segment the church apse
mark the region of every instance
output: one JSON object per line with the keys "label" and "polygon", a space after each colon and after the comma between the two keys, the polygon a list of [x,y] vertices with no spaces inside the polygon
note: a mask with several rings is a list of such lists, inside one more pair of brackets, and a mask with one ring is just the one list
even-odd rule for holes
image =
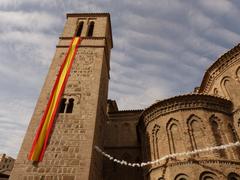
{"label": "church apse", "polygon": [[[153,157],[149,160],[159,159],[169,154],[182,153],[214,146],[222,144],[233,143],[238,137],[233,134],[228,130],[224,129],[228,124],[232,124],[233,119],[230,115],[232,107],[232,103],[225,99],[221,99],[210,95],[192,94],[175,97],[155,103],[144,111],[140,119],[141,124],[140,129],[141,133],[146,133],[146,136],[140,136],[146,138],[141,140],[144,147],[150,142],[150,149],[148,157]],[[230,156],[235,153],[233,148],[231,149],[205,152],[192,155],[187,155],[180,157],[168,158],[165,160],[150,166],[145,167],[146,177],[153,180],[162,178],[169,179],[176,176],[175,180],[181,177],[189,177],[186,179],[193,179],[197,176],[201,176],[203,172],[214,168],[218,169],[223,166],[221,160],[239,161],[238,157]],[[216,177],[221,177],[221,172],[216,173]],[[152,134],[149,142],[147,134]],[[223,168],[222,171],[227,174],[229,172]],[[225,121],[220,123],[218,122],[222,119]]]}

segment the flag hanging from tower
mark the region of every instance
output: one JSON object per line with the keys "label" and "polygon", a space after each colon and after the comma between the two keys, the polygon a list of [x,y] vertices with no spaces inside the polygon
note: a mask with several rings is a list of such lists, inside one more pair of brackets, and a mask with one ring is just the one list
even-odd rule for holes
{"label": "flag hanging from tower", "polygon": [[34,161],[41,161],[45,152],[50,133],[53,125],[53,122],[55,118],[59,105],[60,100],[66,84],[76,52],[81,41],[80,37],[74,37],[70,45],[67,53],[63,62],[61,66],[57,77],[54,85],[52,89],[50,97],[48,103],[41,120],[36,134],[33,143],[31,150],[29,154],[28,159]]}

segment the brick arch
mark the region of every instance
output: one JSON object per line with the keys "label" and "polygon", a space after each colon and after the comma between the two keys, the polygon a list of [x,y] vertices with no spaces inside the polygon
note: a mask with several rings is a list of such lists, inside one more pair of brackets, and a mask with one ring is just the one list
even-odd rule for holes
{"label": "brick arch", "polygon": [[205,136],[205,132],[204,131],[205,127],[203,123],[202,119],[194,114],[191,114],[187,120],[188,132],[190,137],[192,148],[192,150],[201,149],[201,148],[205,148],[206,145],[204,141]]}
{"label": "brick arch", "polygon": [[228,98],[233,101],[234,104],[239,104],[238,99],[240,95],[239,85],[236,80],[229,76],[225,76],[221,81],[220,83],[221,89],[223,92],[224,96]]}
{"label": "brick arch", "polygon": [[228,82],[229,84],[232,80],[232,78],[228,76],[225,76],[221,81],[220,83],[222,91],[226,98],[227,97],[231,99],[232,97],[231,98],[231,93],[228,88]]}
{"label": "brick arch", "polygon": [[201,173],[199,179],[200,180],[212,180],[210,179],[214,180],[217,180],[218,179],[215,173],[209,172],[210,171],[205,171]]}
{"label": "brick arch", "polygon": [[187,174],[181,173],[177,175],[176,176],[174,179],[175,180],[188,180],[189,178],[189,176],[185,175]]}
{"label": "brick arch", "polygon": [[59,104],[59,108],[58,109],[59,113],[74,113],[75,106],[78,104],[79,104],[80,98],[80,96],[75,95],[71,95],[65,94],[61,99],[61,100]]}
{"label": "brick arch", "polygon": [[82,21],[78,22],[77,28],[75,33],[75,37],[76,36],[80,37],[82,33],[84,22],[85,21]]}
{"label": "brick arch", "polygon": [[152,140],[153,145],[152,143],[153,147],[153,159],[158,159],[160,154],[159,149],[159,138],[160,134],[159,136],[160,127],[159,125],[155,124],[152,130],[152,136],[153,142]]}
{"label": "brick arch", "polygon": [[90,21],[89,25],[88,26],[87,36],[90,37],[92,37],[93,36],[95,23],[94,21]]}
{"label": "brick arch", "polygon": [[[221,126],[222,128],[222,122],[217,116],[213,115],[209,118],[210,124],[212,131],[213,136],[215,140],[215,145],[219,146],[225,144],[226,144],[226,137],[225,139]],[[217,153],[221,156],[219,157],[226,158],[226,153],[224,149],[220,149],[222,150],[218,150]]]}
{"label": "brick arch", "polygon": [[169,150],[171,154],[180,152],[184,152],[186,151],[185,144],[183,137],[184,136],[180,133],[184,131],[182,131],[180,126],[179,121],[173,118],[171,118],[168,122],[166,127],[167,131],[168,141],[169,146]]}

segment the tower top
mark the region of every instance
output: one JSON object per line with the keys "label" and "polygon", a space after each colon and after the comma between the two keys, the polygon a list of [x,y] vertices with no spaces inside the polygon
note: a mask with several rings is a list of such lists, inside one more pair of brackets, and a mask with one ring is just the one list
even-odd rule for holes
{"label": "tower top", "polygon": [[67,19],[71,17],[75,18],[77,17],[81,18],[79,17],[86,17],[84,18],[89,17],[107,17],[107,23],[109,26],[109,36],[110,34],[111,47],[113,47],[112,34],[111,21],[110,17],[110,13],[67,13],[66,16]]}

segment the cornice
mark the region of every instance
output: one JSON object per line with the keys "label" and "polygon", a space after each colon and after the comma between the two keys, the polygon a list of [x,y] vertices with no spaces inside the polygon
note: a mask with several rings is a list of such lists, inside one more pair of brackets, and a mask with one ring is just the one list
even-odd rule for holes
{"label": "cornice", "polygon": [[120,110],[117,112],[121,113],[132,112],[142,112],[144,110],[142,109],[132,109],[128,110]]}
{"label": "cornice", "polygon": [[220,112],[225,114],[230,115],[232,110],[232,102],[222,97],[205,94],[201,94],[197,93],[199,94],[189,94],[172,97],[172,98],[159,101],[155,103],[143,111],[142,116],[141,114],[140,120],[143,124],[144,122],[145,127],[152,121],[156,119],[157,117],[161,116],[178,111],[192,110],[197,109],[202,109]]}
{"label": "cornice", "polygon": [[120,110],[112,112],[108,112],[109,115],[122,114],[135,113],[140,113],[144,111],[143,109],[138,109],[134,110]]}
{"label": "cornice", "polygon": [[[193,164],[197,165],[208,164],[216,164],[223,165],[238,166],[240,165],[240,161],[226,160],[212,159],[209,159],[205,160],[186,160],[175,162],[169,162],[167,166],[167,167],[184,166],[188,166],[188,165],[192,166]],[[153,170],[158,169],[162,169],[166,168],[166,164],[164,163],[160,164],[156,164],[156,165],[149,168],[149,170],[146,169],[146,174],[148,174],[152,172]]]}
{"label": "cornice", "polygon": [[240,44],[239,44],[233,48],[223,55],[209,67],[205,73],[200,87],[199,92],[205,93],[209,91],[211,85],[215,78],[217,77],[225,71],[232,65],[239,60],[236,57],[239,55],[240,51]]}
{"label": "cornice", "polygon": [[98,12],[100,13],[68,13],[66,14],[66,18],[71,17],[77,17],[82,16],[86,17],[93,16],[110,16],[110,13],[102,12]]}

